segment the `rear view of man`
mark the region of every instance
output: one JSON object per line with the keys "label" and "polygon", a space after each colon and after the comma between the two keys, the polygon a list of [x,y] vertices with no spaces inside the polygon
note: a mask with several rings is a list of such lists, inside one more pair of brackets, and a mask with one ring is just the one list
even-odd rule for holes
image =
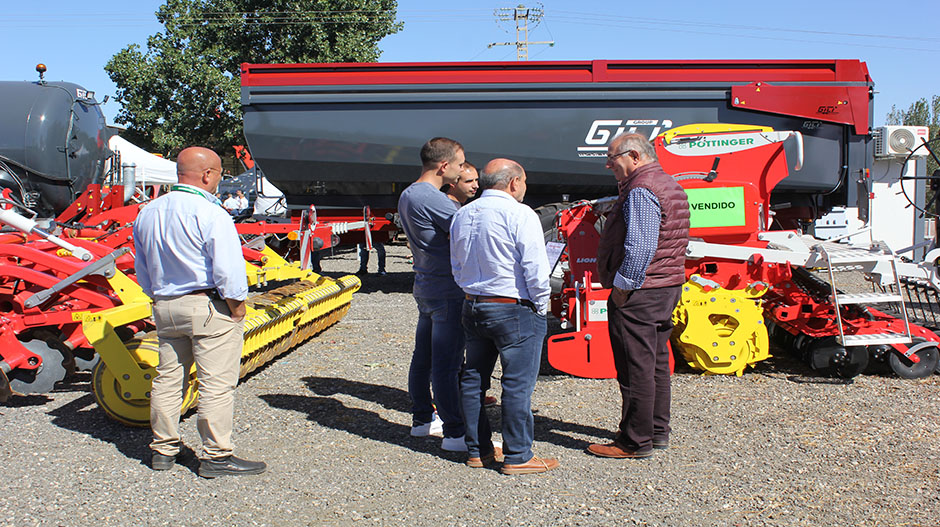
{"label": "rear view of man", "polygon": [[450,252],[448,232],[457,205],[440,191],[443,184],[455,184],[465,161],[463,147],[452,139],[437,137],[428,141],[421,149],[422,172],[418,180],[402,192],[398,205],[401,222],[413,254],[414,283],[413,292],[419,313],[408,383],[413,417],[412,436],[421,437],[432,434],[436,426],[434,404],[442,423],[442,450],[465,451],[464,424],[460,408],[458,378],[463,356],[464,337],[460,325],[460,313],[463,301],[463,292],[456,284],[450,270]]}
{"label": "rear view of man", "polygon": [[153,299],[153,316],[159,340],[159,362],[151,393],[152,467],[155,471],[173,468],[182,445],[179,427],[181,408],[192,365],[196,366],[200,395],[198,404],[197,427],[202,440],[199,475],[209,478],[226,475],[258,474],[266,470],[266,464],[234,457],[232,440],[235,386],[238,381],[248,286],[241,246],[233,221],[214,197],[222,172],[219,156],[207,148],[192,147],[182,150],[177,159],[178,184],[172,186],[171,191],[142,208],[134,224],[135,270],[141,288]]}
{"label": "rear view of man", "polygon": [[540,366],[542,345],[547,330],[546,315],[550,289],[549,280],[550,270],[540,222],[535,212],[521,203],[526,191],[526,174],[519,164],[507,159],[494,159],[487,164],[480,177],[481,197],[457,211],[450,231],[453,275],[465,294],[462,320],[467,340],[465,369],[461,382],[463,408],[467,426],[466,441],[469,454],[467,466],[480,468],[499,457],[491,438],[491,426],[484,409],[484,396],[497,359],[502,361],[502,431],[504,456],[503,474],[528,474],[548,471],[560,465],[556,459],[540,459],[533,454],[534,428],[531,399]]}

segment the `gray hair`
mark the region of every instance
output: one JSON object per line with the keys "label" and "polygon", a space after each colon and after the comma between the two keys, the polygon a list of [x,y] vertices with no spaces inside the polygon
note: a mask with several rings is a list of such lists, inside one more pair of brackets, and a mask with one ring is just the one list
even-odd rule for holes
{"label": "gray hair", "polygon": [[632,150],[638,153],[641,158],[645,158],[651,161],[659,161],[655,149],[650,141],[640,134],[630,133],[632,134],[621,134],[613,139],[612,144],[616,145],[617,153],[626,152]]}
{"label": "gray hair", "polygon": [[491,189],[503,190],[508,187],[511,181],[516,178],[521,178],[523,175],[523,168],[518,164],[514,162],[504,164],[495,171],[490,173],[485,170],[479,173],[479,186],[482,190]]}

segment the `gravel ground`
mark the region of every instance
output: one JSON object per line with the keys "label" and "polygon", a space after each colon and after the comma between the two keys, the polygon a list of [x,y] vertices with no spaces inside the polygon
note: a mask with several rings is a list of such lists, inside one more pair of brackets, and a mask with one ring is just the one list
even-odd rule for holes
{"label": "gravel ground", "polygon": [[[611,438],[619,413],[619,396],[613,381],[577,379],[545,369],[535,389],[537,455],[560,458],[561,467],[547,474],[509,477],[495,470],[465,468],[462,455],[441,452],[438,438],[410,438],[406,379],[416,313],[406,247],[389,245],[389,276],[367,275],[348,315],[336,326],[243,380],[236,393],[236,454],[269,462],[269,472],[256,477],[199,479],[192,452],[171,472],[154,472],[147,467],[149,430],[128,428],[109,420],[96,405],[86,375],[46,396],[18,397],[0,408],[0,471],[3,475],[0,525],[402,525],[654,525],[658,526],[793,525],[832,526],[854,525],[929,526],[940,524],[940,375],[917,381],[868,374],[848,383],[814,376],[805,366],[781,354],[739,377],[711,377],[680,370],[673,378],[673,433],[671,447],[646,460],[608,460],[584,454],[587,444]],[[355,272],[355,253],[347,252],[323,260],[327,274]],[[199,448],[194,415],[181,424],[187,446]]]}

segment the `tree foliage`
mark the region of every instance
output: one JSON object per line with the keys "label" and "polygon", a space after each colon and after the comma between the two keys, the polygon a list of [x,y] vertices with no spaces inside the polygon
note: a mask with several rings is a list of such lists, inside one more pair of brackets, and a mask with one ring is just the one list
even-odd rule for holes
{"label": "tree foliage", "polygon": [[104,68],[117,86],[116,98],[123,105],[114,121],[127,126],[126,136],[138,145],[169,155],[189,145],[197,144],[223,151],[243,141],[239,75],[241,63],[375,62],[380,56],[378,41],[400,30],[403,24],[395,21],[397,4],[396,0],[168,0],[157,10],[156,17],[164,26],[164,30],[147,38],[146,51],[134,43],[114,55]]}

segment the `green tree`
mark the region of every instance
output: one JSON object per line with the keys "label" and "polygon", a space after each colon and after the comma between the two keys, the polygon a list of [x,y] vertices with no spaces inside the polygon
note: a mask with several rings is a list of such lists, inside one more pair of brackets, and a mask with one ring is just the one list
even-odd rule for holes
{"label": "green tree", "polygon": [[[940,96],[935,95],[929,100],[922,98],[912,103],[907,110],[900,110],[894,105],[886,117],[886,124],[893,125],[928,126],[930,130],[929,137],[931,141],[930,146],[936,156],[940,158],[940,141],[932,141],[940,136]],[[928,154],[926,158],[926,174],[931,175],[937,171],[938,165],[935,158]],[[940,181],[932,181],[926,190],[926,203],[933,203],[933,198],[936,192],[935,187],[940,185]],[[937,213],[936,202],[928,208],[930,213]]]}
{"label": "green tree", "polygon": [[375,62],[380,56],[378,41],[401,30],[403,24],[395,21],[397,5],[396,0],[168,0],[156,12],[157,19],[164,25],[164,30],[147,38],[146,51],[134,43],[114,55],[104,68],[117,86],[116,98],[123,105],[114,121],[127,126],[127,139],[153,151],[170,155],[191,144],[204,145],[223,152],[242,142],[242,120],[239,73],[241,63]]}

